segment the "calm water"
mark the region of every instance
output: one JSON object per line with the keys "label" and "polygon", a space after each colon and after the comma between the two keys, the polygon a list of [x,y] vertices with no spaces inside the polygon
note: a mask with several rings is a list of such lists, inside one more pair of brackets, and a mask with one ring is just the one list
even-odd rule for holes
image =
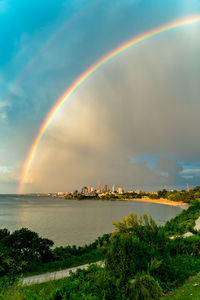
{"label": "calm water", "polygon": [[57,246],[63,245],[83,245],[92,242],[98,237],[113,230],[112,222],[117,221],[131,212],[141,215],[145,214],[150,215],[159,224],[163,224],[168,220],[177,215],[181,210],[181,208],[158,204],[129,201],[111,201],[89,200],[80,201],[72,200],[59,199],[48,197],[0,195],[0,228],[7,228],[12,231],[24,227],[28,228],[39,233],[42,237],[46,237],[53,240]]}

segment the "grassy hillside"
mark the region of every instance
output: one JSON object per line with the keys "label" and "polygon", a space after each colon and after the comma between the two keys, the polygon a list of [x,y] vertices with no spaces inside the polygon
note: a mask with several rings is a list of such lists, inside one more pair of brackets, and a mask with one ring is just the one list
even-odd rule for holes
{"label": "grassy hillside", "polygon": [[[185,283],[175,290],[169,293],[169,294],[162,298],[162,300],[189,300],[187,299],[194,300],[199,300],[200,298],[200,273],[199,273],[195,276],[193,276],[188,279]],[[193,286],[197,284],[199,285],[197,286]]]}

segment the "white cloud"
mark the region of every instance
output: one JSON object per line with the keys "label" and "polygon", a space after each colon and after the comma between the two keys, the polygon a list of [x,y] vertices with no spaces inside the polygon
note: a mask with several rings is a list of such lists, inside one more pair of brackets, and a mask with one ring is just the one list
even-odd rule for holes
{"label": "white cloud", "polygon": [[15,166],[10,167],[12,166],[0,166],[0,183],[19,182],[18,181],[20,177],[20,166],[18,165],[13,165]]}
{"label": "white cloud", "polygon": [[200,174],[200,169],[185,169],[181,171],[180,174],[186,175],[191,174]]}

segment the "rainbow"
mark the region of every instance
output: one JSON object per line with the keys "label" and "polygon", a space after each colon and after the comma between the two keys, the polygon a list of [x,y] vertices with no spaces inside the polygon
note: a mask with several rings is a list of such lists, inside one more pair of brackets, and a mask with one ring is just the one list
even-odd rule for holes
{"label": "rainbow", "polygon": [[152,30],[146,32],[127,41],[108,53],[103,57],[89,67],[85,72],[81,74],[55,103],[47,115],[38,132],[36,137],[33,142],[30,148],[27,156],[24,162],[18,189],[18,193],[21,193],[24,184],[26,180],[27,175],[37,150],[38,146],[48,127],[51,122],[55,116],[57,112],[69,97],[79,88],[82,83],[97,70],[113,58],[121,53],[125,50],[141,42],[157,35],[182,26],[196,23],[200,21],[200,15],[196,15],[191,17],[179,19],[172,22],[156,28]]}

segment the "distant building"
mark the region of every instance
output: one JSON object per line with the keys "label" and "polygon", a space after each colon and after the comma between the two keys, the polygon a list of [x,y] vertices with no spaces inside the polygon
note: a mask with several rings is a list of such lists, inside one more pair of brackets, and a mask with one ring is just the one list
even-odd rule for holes
{"label": "distant building", "polygon": [[64,195],[66,193],[64,192],[58,192],[57,195]]}
{"label": "distant building", "polygon": [[121,187],[118,188],[118,193],[121,194],[123,194],[124,193],[124,189]]}
{"label": "distant building", "polygon": [[87,194],[88,192],[88,187],[84,186],[81,190],[82,195],[83,194]]}
{"label": "distant building", "polygon": [[102,182],[98,182],[97,189],[97,193],[101,193],[102,192],[101,183]]}
{"label": "distant building", "polygon": [[105,193],[108,193],[109,191],[109,185],[107,184],[105,184]]}
{"label": "distant building", "polygon": [[92,193],[93,192],[93,188],[89,186],[88,189],[88,194]]}
{"label": "distant building", "polygon": [[115,185],[113,183],[112,192],[115,193]]}
{"label": "distant building", "polygon": [[141,191],[139,190],[141,189],[137,189],[136,192],[138,194],[140,194]]}
{"label": "distant building", "polygon": [[187,184],[187,192],[189,192],[190,191],[189,186],[189,184]]}

